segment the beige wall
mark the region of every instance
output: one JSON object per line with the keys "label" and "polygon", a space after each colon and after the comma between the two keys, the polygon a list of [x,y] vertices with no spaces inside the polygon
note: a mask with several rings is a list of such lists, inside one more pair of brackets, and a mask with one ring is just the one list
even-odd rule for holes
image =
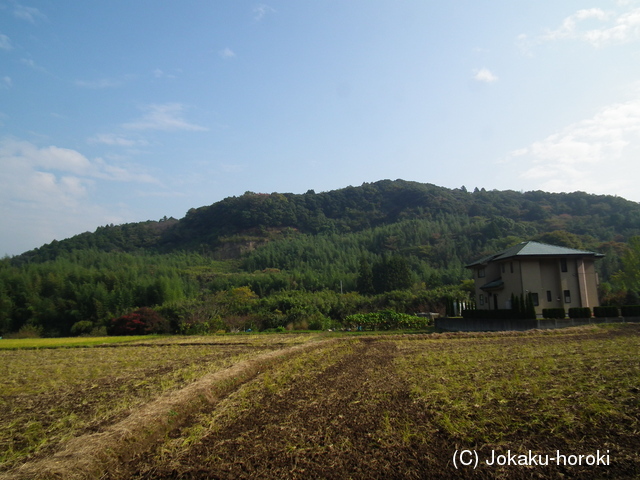
{"label": "beige wall", "polygon": [[[542,313],[542,309],[549,308],[559,308],[564,307],[564,300],[562,295],[561,280],[561,267],[559,259],[549,259],[540,261],[541,276],[543,281],[539,296],[540,302],[539,312]],[[549,295],[551,299],[548,301]]]}
{"label": "beige wall", "polygon": [[579,259],[577,262],[577,281],[581,292],[582,302],[582,306],[592,308],[599,305],[597,287],[599,283],[595,269],[595,262],[590,259]]}
{"label": "beige wall", "polygon": [[[489,298],[487,293],[480,289],[480,287],[500,277],[501,275],[499,266],[495,264],[490,264],[473,270],[475,286],[475,296],[476,304],[478,309],[493,309],[493,300]],[[478,274],[480,268],[484,268],[484,276],[479,278]],[[480,298],[484,296],[484,301]],[[504,307],[499,305],[499,309]]]}
{"label": "beige wall", "polygon": [[[566,261],[567,265],[567,272],[561,272],[561,258],[509,260],[498,264],[490,264],[485,267],[485,277],[478,278],[478,269],[474,269],[474,278],[476,289],[476,303],[478,309],[494,309],[493,295],[497,295],[497,304],[499,309],[510,308],[511,294],[520,296],[527,293],[537,293],[539,303],[536,307],[536,312],[541,315],[544,308],[568,308],[586,306],[592,308],[598,305],[597,279],[593,258],[577,258],[568,257]],[[504,288],[498,291],[484,292],[480,287],[501,277],[504,283]],[[567,289],[570,293],[570,303],[565,302],[564,293]]]}

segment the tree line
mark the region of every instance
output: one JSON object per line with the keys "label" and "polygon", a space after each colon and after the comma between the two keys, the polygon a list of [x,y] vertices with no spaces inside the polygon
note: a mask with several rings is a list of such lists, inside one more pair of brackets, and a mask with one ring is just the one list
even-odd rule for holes
{"label": "tree line", "polygon": [[105,331],[112,321],[147,307],[162,313],[169,323],[155,323],[171,330],[184,332],[230,330],[249,323],[260,329],[341,324],[346,316],[390,308],[402,313],[443,310],[451,300],[466,301],[470,290],[469,273],[463,266],[482,255],[499,251],[526,239],[603,253],[607,256],[596,263],[601,281],[601,299],[604,304],[631,304],[640,289],[628,265],[633,264],[634,236],[640,235],[640,205],[616,197],[575,194],[448,189],[414,182],[384,181],[324,193],[288,194],[259,194],[250,192],[190,211],[182,220],[168,219],[116,226],[110,225],[0,261],[0,335],[29,328],[48,336]]}

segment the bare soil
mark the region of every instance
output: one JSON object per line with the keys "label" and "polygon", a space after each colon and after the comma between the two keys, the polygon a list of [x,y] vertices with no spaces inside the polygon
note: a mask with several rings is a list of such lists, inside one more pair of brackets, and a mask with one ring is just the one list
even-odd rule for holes
{"label": "bare soil", "polygon": [[[233,422],[216,428],[189,449],[160,459],[152,451],[135,459],[110,478],[163,479],[227,479],[250,478],[273,479],[364,479],[531,478],[638,478],[640,474],[639,439],[627,436],[615,439],[616,448],[625,448],[625,455],[618,451],[618,461],[607,467],[547,467],[481,466],[476,470],[456,470],[451,462],[456,449],[473,447],[458,444],[459,440],[436,427],[427,409],[412,398],[409,387],[396,373],[394,362],[399,352],[394,342],[384,338],[363,338],[351,353],[329,368],[293,383],[288,390],[265,395]],[[535,439],[536,451],[578,453],[563,438]],[[589,449],[604,445],[614,431],[604,426],[601,431],[592,432],[585,444]],[[545,341],[562,342],[562,336],[538,337],[530,335],[512,335],[503,337],[509,343]],[[475,446],[484,458],[491,455],[489,446]],[[512,438],[514,447],[528,443],[526,438]],[[577,333],[589,339],[597,334]],[[486,339],[480,334],[475,341],[481,343]],[[602,332],[603,337],[612,332]]]}
{"label": "bare soil", "polygon": [[[327,365],[312,365],[277,387],[267,389],[265,375],[287,368],[285,361],[333,341],[318,342],[313,346],[284,348],[199,381],[181,391],[151,403],[142,412],[111,426],[98,426],[100,433],[86,435],[80,442],[72,442],[46,464],[23,465],[21,476],[17,469],[0,478],[101,478],[105,480],[146,479],[419,479],[499,478],[520,479],[557,478],[640,478],[640,433],[613,425],[599,424],[596,430],[580,432],[581,438],[531,436],[509,438],[514,450],[528,446],[542,452],[583,453],[611,447],[611,464],[607,466],[480,466],[474,470],[453,468],[453,454],[458,449],[473,448],[486,458],[490,456],[491,445],[466,445],[434,421],[434,406],[425,407],[398,371],[397,359],[403,355],[397,344],[401,340],[416,340],[421,348],[436,348],[447,356],[447,345],[441,341],[429,343],[426,338],[462,340],[468,344],[499,341],[507,345],[535,345],[542,342],[561,343],[570,339],[609,339],[619,336],[640,336],[640,325],[619,329],[575,329],[559,335],[536,332],[505,334],[454,334],[402,337],[364,337],[353,339],[349,351]],[[216,416],[226,399],[253,385],[255,395],[223,406],[236,409],[233,416]],[[637,426],[640,409],[639,392],[632,391],[628,411]],[[93,457],[103,467],[81,474],[81,456]],[[192,428],[206,418],[209,423],[201,425],[203,432],[194,442],[189,436]],[[146,423],[150,428],[149,439],[142,441],[136,432]],[[166,418],[175,410],[184,411],[173,423]],[[41,477],[36,474],[41,467],[51,468],[52,464],[58,465]],[[76,467],[64,470],[67,461]],[[131,445],[129,452],[117,445]],[[137,447],[130,442],[141,440]]]}

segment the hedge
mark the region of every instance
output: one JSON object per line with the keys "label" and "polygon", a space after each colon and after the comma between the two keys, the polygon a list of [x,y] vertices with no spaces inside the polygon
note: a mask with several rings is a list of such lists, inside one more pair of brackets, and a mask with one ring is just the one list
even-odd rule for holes
{"label": "hedge", "polygon": [[619,312],[618,307],[614,306],[596,306],[593,310],[594,316],[598,318],[617,317],[619,316]]}
{"label": "hedge", "polygon": [[566,314],[565,309],[561,307],[559,308],[551,308],[543,309],[542,312],[544,318],[549,319],[561,319],[565,318]]}
{"label": "hedge", "polygon": [[588,307],[571,307],[573,308],[569,308],[568,313],[569,317],[573,319],[587,318],[591,318],[591,309]]}
{"label": "hedge", "polygon": [[621,315],[626,317],[627,316],[640,316],[640,305],[626,305],[621,307]]}
{"label": "hedge", "polygon": [[516,313],[511,309],[488,310],[482,309],[469,309],[462,311],[462,317],[466,319],[512,319],[516,318]]}

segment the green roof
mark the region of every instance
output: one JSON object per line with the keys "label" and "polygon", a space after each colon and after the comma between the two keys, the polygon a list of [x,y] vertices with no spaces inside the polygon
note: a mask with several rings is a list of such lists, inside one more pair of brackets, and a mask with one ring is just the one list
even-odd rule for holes
{"label": "green roof", "polygon": [[570,248],[551,245],[532,241],[524,242],[492,255],[486,256],[467,265],[466,268],[470,268],[481,265],[485,265],[491,262],[504,260],[516,257],[541,256],[557,257],[576,256],[590,256],[599,258],[605,255],[594,252]]}
{"label": "green roof", "polygon": [[486,290],[495,290],[502,289],[504,286],[504,282],[501,277],[497,279],[492,281],[480,287],[481,289]]}

